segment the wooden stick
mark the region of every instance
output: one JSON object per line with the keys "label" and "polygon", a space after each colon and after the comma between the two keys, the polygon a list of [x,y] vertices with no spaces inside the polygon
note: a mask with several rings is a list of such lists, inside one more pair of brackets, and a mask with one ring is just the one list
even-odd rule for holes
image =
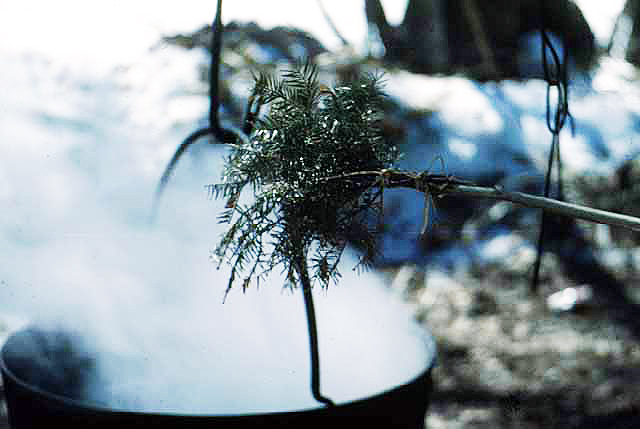
{"label": "wooden stick", "polygon": [[507,201],[524,206],[543,209],[567,216],[597,223],[612,225],[640,231],[640,218],[636,217],[592,208],[576,204],[559,201],[554,199],[536,196],[520,192],[509,192],[502,190],[498,187],[493,188],[455,184],[445,188],[441,194],[488,198]]}
{"label": "wooden stick", "polygon": [[538,208],[559,214],[592,222],[621,227],[633,230],[640,231],[640,218],[592,208],[585,206],[519,192],[511,192],[502,190],[499,186],[489,187],[476,186],[471,182],[459,179],[455,177],[438,174],[417,173],[392,169],[377,171],[363,171],[325,178],[324,181],[335,180],[355,180],[374,181],[373,186],[379,186],[383,188],[402,188],[415,189],[420,192],[428,193],[433,197],[442,197],[448,195],[454,195],[502,200],[532,208]]}

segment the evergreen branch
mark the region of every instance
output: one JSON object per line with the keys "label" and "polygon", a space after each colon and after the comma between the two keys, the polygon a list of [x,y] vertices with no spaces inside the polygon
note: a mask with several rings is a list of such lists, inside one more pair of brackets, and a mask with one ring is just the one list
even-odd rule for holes
{"label": "evergreen branch", "polygon": [[[287,270],[296,269],[291,263],[301,249],[310,249],[315,242],[316,251],[313,275],[310,280],[325,286],[338,276],[337,265],[350,233],[350,227],[356,219],[364,218],[369,213],[380,214],[382,192],[355,182],[327,182],[325,178],[355,171],[384,169],[392,165],[397,153],[394,146],[384,141],[378,123],[381,117],[380,110],[384,97],[379,88],[378,77],[367,75],[331,90],[319,83],[317,69],[308,61],[282,74],[281,80],[262,73],[256,76],[251,98],[270,107],[268,115],[255,120],[256,128],[249,140],[233,143],[223,174],[223,183],[207,186],[209,195],[228,198],[226,209],[219,219],[230,223],[237,216],[215,251],[219,258],[231,261],[234,279],[246,260],[252,260],[267,271],[283,261]],[[271,259],[255,261],[256,244],[264,236],[270,237]],[[241,208],[236,206],[238,196],[247,184],[252,188],[255,199],[253,205]],[[366,257],[374,259],[377,231],[366,231],[361,243],[367,246]],[[258,269],[253,265],[249,277]],[[292,230],[300,231],[292,237]]]}
{"label": "evergreen branch", "polygon": [[[256,120],[256,129],[250,138],[233,143],[223,175],[223,183],[209,186],[210,195],[227,198],[226,208],[219,220],[230,223],[230,228],[222,238],[216,250],[217,257],[230,261],[233,268],[230,286],[241,271],[249,264],[249,275],[243,281],[243,288],[255,273],[266,274],[277,265],[284,263],[286,272],[299,271],[293,262],[299,255],[300,249],[314,249],[311,283],[317,282],[325,287],[338,276],[337,263],[351,235],[351,225],[372,215],[382,219],[384,190],[392,188],[412,188],[433,198],[454,195],[497,199],[587,220],[640,230],[640,219],[517,192],[507,192],[498,187],[484,188],[452,176],[402,171],[391,168],[397,156],[396,148],[383,140],[379,125],[380,110],[384,97],[379,88],[378,77],[365,76],[332,89],[326,89],[318,83],[316,69],[308,62],[284,73],[281,80],[263,74],[256,76],[251,98],[270,107],[267,116]],[[364,253],[359,263],[367,267],[374,259],[377,251],[377,241],[381,228],[366,228],[357,240]],[[246,185],[251,186],[255,199],[251,205],[241,208],[237,203],[240,194]],[[260,246],[268,240],[271,254],[266,260]]]}

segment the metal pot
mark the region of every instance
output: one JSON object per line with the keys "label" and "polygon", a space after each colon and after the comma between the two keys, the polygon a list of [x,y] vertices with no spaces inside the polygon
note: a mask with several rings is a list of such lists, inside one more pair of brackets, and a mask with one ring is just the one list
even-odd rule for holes
{"label": "metal pot", "polygon": [[[239,415],[183,415],[159,412],[128,411],[110,408],[86,398],[94,356],[77,345],[82,337],[61,331],[49,331],[29,327],[12,335],[5,344],[0,355],[0,366],[12,429],[29,429],[60,426],[66,429],[77,428],[136,428],[152,426],[159,428],[187,427],[192,428],[307,427],[311,424],[329,424],[333,427],[352,427],[356,424],[374,424],[378,427],[423,428],[431,387],[431,371],[433,364],[433,356],[426,362],[422,371],[406,384],[391,387],[387,391],[357,400],[338,404],[332,407],[321,407],[294,411]],[[424,346],[432,349],[432,339],[426,336]]]}

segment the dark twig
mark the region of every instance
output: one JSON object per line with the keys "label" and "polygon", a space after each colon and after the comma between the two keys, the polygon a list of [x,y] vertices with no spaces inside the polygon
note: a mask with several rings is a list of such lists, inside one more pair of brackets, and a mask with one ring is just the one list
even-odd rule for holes
{"label": "dark twig", "polygon": [[212,133],[211,128],[207,127],[199,129],[188,136],[180,145],[176,151],[165,169],[155,192],[152,207],[152,216],[154,219],[158,209],[158,205],[162,194],[176,166],[178,161],[184,152],[196,141],[200,138]]}
{"label": "dark twig", "polygon": [[[211,57],[209,95],[210,100],[209,119],[209,125],[199,129],[192,133],[181,143],[164,171],[160,181],[156,189],[152,206],[152,211],[151,220],[155,218],[161,197],[176,166],[179,160],[189,147],[202,137],[212,136],[215,140],[210,143],[233,143],[239,138],[244,137],[237,131],[231,130],[221,127],[218,112],[220,106],[219,87],[219,70],[221,62],[222,39],[223,29],[221,16],[222,4],[222,0],[218,0],[216,15],[212,25]],[[247,118],[252,117],[249,109]],[[244,129],[250,129],[245,123]]]}
{"label": "dark twig", "polygon": [[325,19],[332,30],[339,39],[344,46],[348,46],[349,42],[343,37],[335,25],[328,12],[324,6],[322,0],[317,0],[318,5]]}
{"label": "dark twig", "polygon": [[221,16],[222,8],[222,0],[218,0],[217,5],[216,15],[212,24],[211,30],[212,34],[211,43],[211,61],[209,73],[209,95],[210,99],[209,120],[209,126],[215,128],[216,137],[221,141],[224,141],[219,122],[218,110],[220,105],[219,90],[219,72],[222,47],[222,37],[223,29]]}
{"label": "dark twig", "polygon": [[311,387],[313,398],[329,407],[335,405],[332,400],[322,395],[320,388],[320,363],[318,339],[316,318],[311,287],[312,287],[308,272],[305,252],[298,246],[296,246],[299,250],[295,263],[301,285],[307,320],[307,326],[309,335],[311,366]]}

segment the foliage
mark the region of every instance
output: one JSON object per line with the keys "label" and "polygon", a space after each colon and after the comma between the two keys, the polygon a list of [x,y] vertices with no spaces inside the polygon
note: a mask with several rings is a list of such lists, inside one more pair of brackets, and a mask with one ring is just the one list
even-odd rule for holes
{"label": "foliage", "polygon": [[[335,179],[352,172],[384,169],[392,166],[397,154],[395,147],[384,140],[380,127],[381,111],[384,95],[381,91],[379,76],[366,75],[331,89],[318,82],[316,67],[308,63],[283,73],[281,79],[264,74],[257,75],[251,97],[260,105],[269,105],[268,114],[256,120],[254,132],[248,140],[233,145],[223,174],[222,183],[211,186],[215,196],[228,199],[226,207],[219,220],[230,224],[215,251],[217,259],[230,261],[232,269],[227,292],[242,273],[244,289],[254,280],[258,281],[282,263],[291,285],[296,285],[307,268],[306,255],[311,255],[311,280],[325,287],[339,276],[337,266],[354,222],[380,215],[382,200],[382,188],[363,182]],[[371,263],[376,247],[376,229],[369,228],[359,237],[362,248],[366,249],[360,263],[367,265]],[[243,204],[239,194],[248,186],[252,192],[250,204]],[[297,266],[303,256],[305,267]]]}

